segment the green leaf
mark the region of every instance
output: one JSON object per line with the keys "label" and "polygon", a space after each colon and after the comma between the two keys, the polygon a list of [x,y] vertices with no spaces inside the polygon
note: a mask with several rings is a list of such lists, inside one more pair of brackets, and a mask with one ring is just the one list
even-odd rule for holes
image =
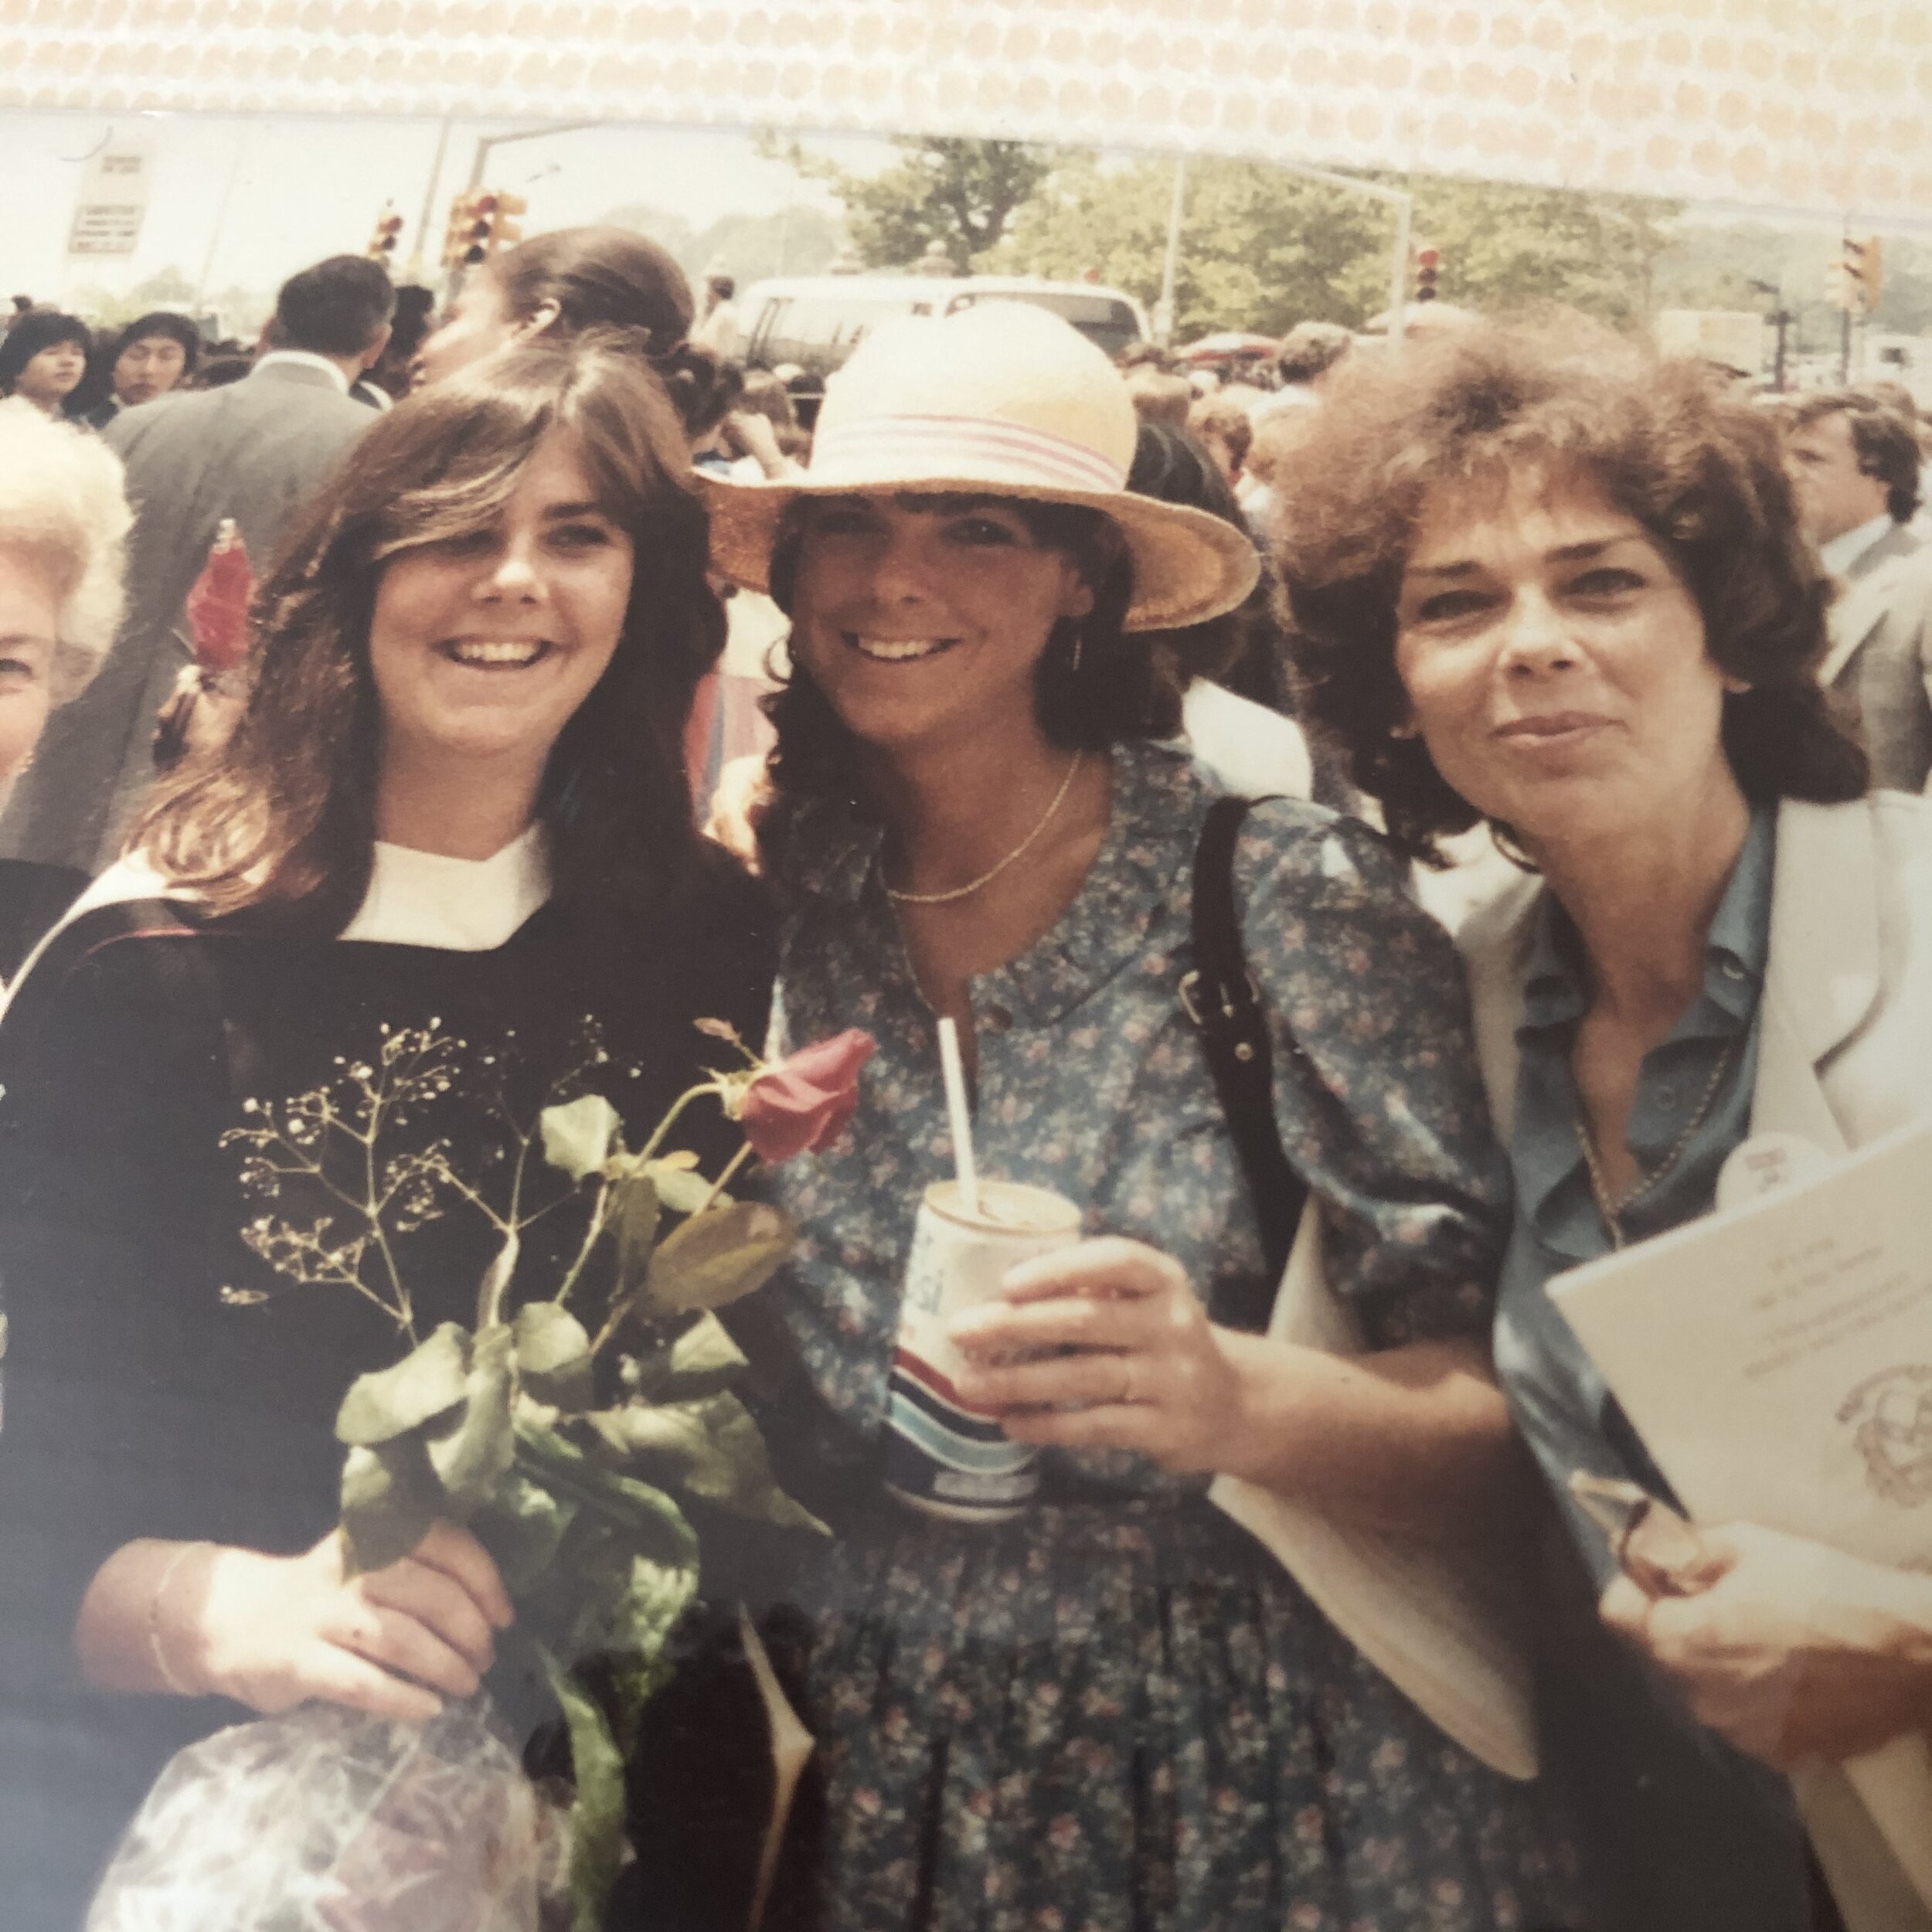
{"label": "green leaf", "polygon": [[572,1813],[569,1883],[573,1905],[572,1932],[601,1932],[606,1905],[621,1864],[624,1845],[624,1799],[622,1755],[604,1714],[587,1692],[547,1651],[539,1651],[543,1666],[565,1717],[570,1737],[577,1795]]}
{"label": "green leaf", "polygon": [[380,1570],[410,1554],[445,1510],[444,1495],[420,1438],[410,1434],[375,1447],[352,1447],[345,1459],[341,1484],[341,1526],[346,1544],[351,1576]]}
{"label": "green leaf", "polygon": [[[711,1183],[700,1173],[682,1165],[674,1165],[668,1160],[653,1161],[646,1170],[655,1185],[663,1206],[679,1215],[692,1215],[704,1207],[711,1199]],[[721,1195],[717,1197],[719,1205],[729,1205],[729,1197]]]}
{"label": "green leaf", "polygon": [[707,1311],[675,1338],[669,1346],[638,1361],[640,1393],[654,1401],[690,1401],[721,1392],[733,1384],[748,1366],[747,1358],[716,1315]]}
{"label": "green leaf", "polygon": [[658,1247],[651,1259],[645,1291],[646,1303],[657,1314],[672,1314],[722,1307],[761,1287],[783,1262],[795,1240],[795,1228],[782,1211],[764,1203],[741,1202],[685,1220]]}
{"label": "green leaf", "polygon": [[638,1403],[601,1413],[589,1420],[611,1448],[658,1483],[680,1485],[689,1492],[741,1515],[786,1527],[823,1532],[825,1526],[778,1488],[765,1445],[753,1417],[736,1396],[720,1393],[697,1400],[658,1404]]}
{"label": "green leaf", "polygon": [[617,1250],[617,1294],[620,1298],[629,1297],[648,1277],[661,1216],[661,1205],[656,1187],[648,1175],[641,1175],[614,1182],[611,1186],[610,1222],[614,1230]]}
{"label": "green leaf", "polygon": [[437,1427],[424,1432],[428,1458],[444,1489],[453,1521],[464,1521],[492,1495],[513,1461],[516,1448],[511,1414],[515,1384],[512,1330],[499,1324],[483,1330],[476,1339],[464,1403]]}
{"label": "green leaf", "polygon": [[469,1365],[470,1336],[455,1323],[444,1323],[402,1360],[386,1369],[362,1376],[352,1383],[338,1410],[335,1427],[337,1439],[349,1447],[376,1446],[417,1428],[464,1400]]}
{"label": "green leaf", "polygon": [[696,1596],[699,1573],[697,1563],[666,1564],[640,1554],[632,1558],[625,1590],[607,1621],[607,1648],[614,1653],[637,1658],[651,1667],[654,1677],[668,1675],[662,1658],[672,1631]]}
{"label": "green leaf", "polygon": [[628,1539],[628,1548],[671,1563],[696,1563],[697,1539],[674,1499],[659,1489],[594,1460],[555,1430],[524,1419],[515,1425],[520,1462],[526,1475],[560,1498],[578,1504],[580,1525],[594,1519]]}
{"label": "green leaf", "polygon": [[586,1094],[567,1104],[544,1109],[539,1120],[545,1159],[577,1182],[601,1168],[621,1126],[617,1111],[601,1095]]}
{"label": "green leaf", "polygon": [[524,1389],[537,1400],[573,1413],[588,1407],[594,1395],[590,1339],[582,1325],[565,1309],[553,1301],[529,1302],[517,1311],[513,1325],[516,1362]]}
{"label": "green leaf", "polygon": [[587,1595],[579,1604],[559,1653],[580,1669],[597,1664],[600,1684],[607,1681],[611,1690],[604,1700],[616,1742],[627,1754],[635,1747],[645,1702],[674,1672],[667,1654],[670,1635],[697,1593],[699,1569],[696,1562],[668,1562],[623,1552],[619,1539],[600,1533],[584,1542],[573,1537],[568,1557],[575,1573],[595,1580]]}
{"label": "green leaf", "polygon": [[512,1598],[518,1598],[551,1566],[578,1508],[575,1502],[564,1501],[513,1467],[498,1485],[487,1503],[471,1520],[469,1526],[494,1559]]}

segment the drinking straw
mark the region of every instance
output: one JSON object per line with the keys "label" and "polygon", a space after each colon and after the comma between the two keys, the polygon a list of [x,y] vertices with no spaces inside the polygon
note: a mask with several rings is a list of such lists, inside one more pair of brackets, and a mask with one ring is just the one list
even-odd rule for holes
{"label": "drinking straw", "polygon": [[964,1077],[955,1022],[948,1017],[938,1019],[937,1032],[949,1120],[954,1151],[957,1177],[963,1206],[969,1216],[979,1214],[980,1203]]}

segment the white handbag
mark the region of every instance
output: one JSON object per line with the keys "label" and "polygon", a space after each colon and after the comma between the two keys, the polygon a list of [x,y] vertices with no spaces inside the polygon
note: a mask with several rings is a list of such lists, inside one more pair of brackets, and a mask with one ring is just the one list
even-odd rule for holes
{"label": "white handbag", "polygon": [[[1215,1479],[1209,1498],[1268,1548],[1340,1633],[1449,1736],[1497,1772],[1522,1781],[1538,1772],[1529,1666],[1520,1637],[1516,1591],[1479,1553],[1342,1522],[1253,1484],[1223,1475]],[[1311,1196],[1306,1205],[1267,1331],[1270,1338],[1343,1355],[1363,1352],[1353,1319],[1328,1287],[1322,1272],[1319,1207]]]}

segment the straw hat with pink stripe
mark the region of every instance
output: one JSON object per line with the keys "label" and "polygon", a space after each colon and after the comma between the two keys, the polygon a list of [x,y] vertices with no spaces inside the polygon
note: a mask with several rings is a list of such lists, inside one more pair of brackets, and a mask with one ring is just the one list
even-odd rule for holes
{"label": "straw hat with pink stripe", "polygon": [[1089,505],[1107,514],[1121,530],[1131,559],[1134,590],[1125,624],[1128,630],[1172,629],[1199,622],[1238,606],[1257,581],[1259,558],[1246,533],[1209,513],[1130,493],[1125,483],[1136,444],[1137,417],[1124,383],[1104,354],[1060,317],[1026,303],[989,301],[938,319],[898,318],[876,328],[828,383],[808,471],[794,478],[741,483],[707,474],[715,566],[741,586],[764,590],[773,546],[787,509],[802,497],[891,493],[981,495]]}

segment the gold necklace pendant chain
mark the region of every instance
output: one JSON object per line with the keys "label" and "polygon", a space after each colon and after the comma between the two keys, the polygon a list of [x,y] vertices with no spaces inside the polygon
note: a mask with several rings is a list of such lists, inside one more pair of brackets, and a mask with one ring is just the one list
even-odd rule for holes
{"label": "gold necklace pendant chain", "polygon": [[1655,1187],[1672,1172],[1709,1111],[1740,1043],[1733,1038],[1720,1056],[1697,1107],[1679,1138],[1658,1165],[1647,1172],[1641,1172],[1621,1196],[1612,1199],[1586,1118],[1580,1107],[1576,1127],[1593,1198],[1615,1250],[1626,1245],[1620,1217],[1629,1207]]}
{"label": "gold necklace pendant chain", "polygon": [[924,893],[885,888],[888,899],[898,904],[937,905],[959,900],[978,892],[1019,860],[1040,837],[1063,804],[1083,761],[1084,750],[1077,750],[1060,787],[1039,820],[1019,844],[986,872],[967,884],[942,892]]}

